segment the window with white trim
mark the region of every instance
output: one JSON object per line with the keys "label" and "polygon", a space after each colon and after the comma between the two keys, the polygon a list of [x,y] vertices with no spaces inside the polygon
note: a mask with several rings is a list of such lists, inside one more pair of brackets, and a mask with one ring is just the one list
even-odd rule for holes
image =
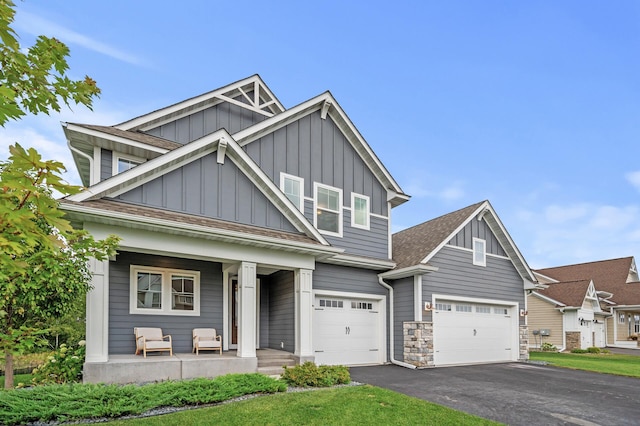
{"label": "window with white trim", "polygon": [[368,230],[370,229],[370,218],[369,197],[360,194],[352,193],[351,196],[351,226],[356,228],[360,228]]}
{"label": "window with white trim", "polygon": [[319,299],[319,305],[320,307],[333,308],[343,308],[344,304],[342,300],[324,299]]}
{"label": "window with white trim", "polygon": [[634,314],[634,328],[633,333],[636,334],[640,333],[640,315],[636,314]]}
{"label": "window with white trim", "polygon": [[494,312],[495,314],[504,315],[508,315],[508,308],[504,307],[494,307]]}
{"label": "window with white trim", "polygon": [[462,304],[456,304],[456,312],[472,313],[472,305]]}
{"label": "window with white trim", "polygon": [[451,304],[441,303],[436,303],[435,305],[435,309],[438,311],[450,311],[452,310],[452,306]]}
{"label": "window with white trim", "polygon": [[114,176],[120,173],[122,173],[139,165],[145,162],[146,160],[142,158],[122,155],[114,152],[113,155],[113,168],[112,175]]}
{"label": "window with white trim", "polygon": [[130,272],[130,314],[176,315],[199,316],[200,312],[200,275],[199,271],[178,270],[145,266],[131,265]]}
{"label": "window with white trim", "polygon": [[479,313],[483,313],[487,314],[491,313],[491,308],[490,306],[478,305],[476,307],[476,312]]}
{"label": "window with white trim", "polygon": [[620,313],[618,319],[618,323],[621,324],[625,324],[625,315],[624,313]]}
{"label": "window with white trim", "polygon": [[281,172],[280,177],[280,188],[290,201],[302,212],[304,212],[304,179],[296,176],[291,175]]}
{"label": "window with white trim", "polygon": [[314,221],[314,226],[323,233],[342,237],[342,223],[343,219],[342,212],[342,190],[318,183],[314,183],[314,190],[315,194],[314,201],[315,212]]}
{"label": "window with white trim", "polygon": [[473,265],[480,266],[486,266],[486,241],[482,239],[477,238],[473,238]]}

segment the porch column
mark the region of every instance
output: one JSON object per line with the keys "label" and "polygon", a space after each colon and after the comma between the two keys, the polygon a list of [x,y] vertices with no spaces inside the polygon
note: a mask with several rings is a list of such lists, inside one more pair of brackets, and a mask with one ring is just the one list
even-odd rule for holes
{"label": "porch column", "polygon": [[299,356],[301,363],[304,357],[313,357],[312,328],[313,303],[312,294],[312,270],[306,269],[299,269],[295,271],[295,311],[296,316],[295,325],[295,355]]}
{"label": "porch column", "polygon": [[108,328],[109,324],[108,320],[109,292],[109,260],[99,261],[92,259],[89,262],[89,267],[92,274],[91,284],[92,288],[87,294],[86,301],[86,362],[104,362],[108,361]]}
{"label": "porch column", "polygon": [[238,302],[239,307],[238,318],[238,342],[237,357],[248,358],[256,357],[256,263],[242,262],[238,271]]}

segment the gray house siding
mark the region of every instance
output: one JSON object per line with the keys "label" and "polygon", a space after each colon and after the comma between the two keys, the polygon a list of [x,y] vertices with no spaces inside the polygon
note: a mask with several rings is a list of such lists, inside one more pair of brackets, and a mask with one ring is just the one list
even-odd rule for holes
{"label": "gray house siding", "polygon": [[414,277],[410,277],[394,281],[392,284],[394,291],[394,322],[393,326],[394,334],[394,356],[396,360],[403,361],[404,341],[403,323],[406,321],[414,321]]}
{"label": "gray house siding", "polygon": [[270,305],[268,279],[260,276],[260,315],[259,319],[260,323],[259,332],[259,348],[265,348],[269,346],[269,336],[270,322],[269,307]]}
{"label": "gray house siding", "polygon": [[313,290],[326,290],[387,295],[387,290],[379,284],[376,271],[356,268],[344,266],[316,263],[316,268],[313,274]]}
{"label": "gray house siding", "polygon": [[[235,133],[262,121],[268,117],[239,106],[226,102],[217,105],[181,118],[174,121],[146,131],[148,134],[170,140],[179,143],[185,144],[224,128],[231,134]],[[243,97],[239,96],[235,100],[244,101]],[[248,94],[252,98],[252,92]]]}
{"label": "gray house siding", "polygon": [[[217,263],[127,252],[119,252],[115,261],[111,261],[109,265],[109,354],[133,354],[135,350],[134,327],[161,327],[164,333],[172,336],[174,352],[192,352],[192,329],[198,327],[213,327],[221,331],[223,325],[222,302],[223,289],[221,264]],[[129,313],[130,283],[130,265],[136,265],[200,271],[200,316],[139,315]]]}
{"label": "gray house siding", "polygon": [[[370,216],[370,230],[351,227],[351,210],[343,209],[343,237],[336,237],[329,235],[323,235],[331,245],[345,249],[346,253],[361,256],[369,257],[379,259],[388,259],[388,219]],[[304,215],[310,223],[314,224],[314,216],[313,201],[305,200],[304,207],[305,208]]]}
{"label": "gray house siding", "polygon": [[100,162],[100,180],[102,181],[112,177],[113,169],[113,154],[111,150],[101,149]]}
{"label": "gray house siding", "polygon": [[217,163],[215,154],[211,154],[194,161],[142,185],[117,197],[123,201],[184,213],[203,216],[251,225],[293,232],[298,232],[295,228],[284,216],[237,167],[228,157],[222,166]]}
{"label": "gray house siding", "polygon": [[503,256],[508,256],[485,221],[471,220],[468,224],[449,241],[450,245],[472,249],[473,245],[473,238],[478,238],[486,241],[486,253],[488,253]]}
{"label": "gray house siding", "polygon": [[[472,252],[445,246],[429,261],[430,265],[437,267],[438,271],[423,275],[423,301],[432,301],[432,294],[442,294],[478,298],[493,299],[519,303],[519,308],[524,308],[524,297],[523,280],[509,259],[499,258],[492,256],[486,256],[486,267],[472,265]],[[423,316],[425,321],[431,321],[431,314]],[[524,323],[524,319],[520,319],[521,323]]]}
{"label": "gray house siding", "polygon": [[[269,298],[270,303],[269,312],[269,322],[268,347],[276,349],[282,349],[289,352],[295,352],[295,332],[294,278],[293,272],[287,271],[282,271],[271,275],[268,280]],[[281,341],[284,346],[281,346]]]}

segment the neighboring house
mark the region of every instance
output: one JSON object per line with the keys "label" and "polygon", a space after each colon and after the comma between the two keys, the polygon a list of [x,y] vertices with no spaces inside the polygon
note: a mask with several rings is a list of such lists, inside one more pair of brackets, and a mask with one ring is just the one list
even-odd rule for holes
{"label": "neighboring house", "polygon": [[605,333],[605,319],[611,315],[602,311],[599,300],[603,293],[599,295],[591,278],[576,281],[547,283],[543,289],[537,289],[530,293],[527,300],[528,310],[529,345],[533,348],[540,348],[543,343],[549,343],[555,346],[560,350],[585,349],[593,346],[602,347],[606,346]]}
{"label": "neighboring house", "polygon": [[488,362],[513,361],[528,358],[527,345],[525,290],[535,288],[533,274],[489,202],[483,201],[402,231],[393,235],[393,259],[397,264],[394,270],[382,273],[381,277],[391,285],[393,301],[393,353],[395,360],[420,367]]}
{"label": "neighboring house", "polygon": [[[310,359],[320,364],[380,364],[403,358],[403,321],[431,323],[432,311],[443,318],[433,320],[434,341],[441,349],[427,365],[517,360],[519,341],[526,347],[526,330],[519,338],[518,327],[524,325],[524,284],[534,278],[488,202],[480,203],[432,222],[445,224],[444,234],[437,228],[420,233],[424,224],[391,237],[391,209],[409,200],[329,91],[286,110],[258,75],[113,126],[63,123],[64,132],[86,190],[60,201],[71,221],[100,239],[114,233],[122,238],[116,257],[92,264],[93,288],[87,299],[87,352],[83,378],[89,382],[124,382],[187,378],[258,370],[258,349],[269,348],[289,352],[299,363]],[[134,327],[159,327],[173,338],[173,355],[135,356]],[[192,351],[192,328],[214,327],[222,337],[224,355],[185,356]],[[455,351],[455,345],[482,342],[482,350]],[[450,339],[452,328],[459,337]]]}
{"label": "neighboring house", "polygon": [[[534,270],[539,283],[546,284],[578,280],[588,280],[592,281],[599,299],[601,310],[609,314],[605,318],[605,328],[600,323],[600,318],[596,317],[592,320],[583,315],[583,328],[584,334],[580,340],[590,342],[592,346],[637,347],[637,337],[640,332],[640,282],[634,258],[630,257],[621,258]],[[530,319],[529,330],[538,328]],[[603,327],[605,336],[604,343],[601,336]],[[546,290],[539,294],[545,294]]]}

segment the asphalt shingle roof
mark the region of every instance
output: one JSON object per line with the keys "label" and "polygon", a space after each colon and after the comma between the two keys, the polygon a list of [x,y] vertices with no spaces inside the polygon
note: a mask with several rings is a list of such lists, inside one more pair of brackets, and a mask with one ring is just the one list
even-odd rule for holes
{"label": "asphalt shingle roof", "polygon": [[536,290],[539,293],[552,299],[562,303],[567,306],[572,307],[581,307],[587,292],[591,279],[585,279],[583,280],[561,282],[549,284],[547,288]]}
{"label": "asphalt shingle roof", "polygon": [[169,150],[176,149],[184,145],[166,139],[135,131],[126,131],[110,126],[93,125],[73,123],[71,123],[77,126],[106,133],[111,135],[120,137],[143,143],[152,146]]}

